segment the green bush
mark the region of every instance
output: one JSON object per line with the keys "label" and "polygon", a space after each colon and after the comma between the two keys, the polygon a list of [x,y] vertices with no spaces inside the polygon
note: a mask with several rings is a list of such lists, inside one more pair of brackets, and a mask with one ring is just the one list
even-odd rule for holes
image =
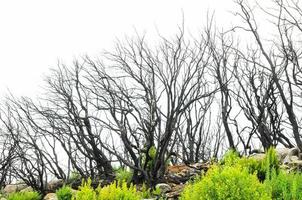
{"label": "green bush", "polygon": [[141,197],[144,199],[151,199],[155,197],[157,197],[157,199],[161,199],[160,198],[162,194],[161,190],[158,187],[153,190],[150,189],[152,188],[147,188],[146,184],[144,182],[141,189]]}
{"label": "green bush", "polygon": [[258,181],[256,174],[250,174],[247,169],[237,165],[235,166],[214,166],[209,170],[205,176],[191,184],[185,187],[180,199],[183,200],[223,200],[227,199],[238,200],[252,200],[256,199],[261,200],[271,199],[266,187]]}
{"label": "green bush", "polygon": [[278,157],[275,149],[271,147],[267,151],[264,159],[262,162],[261,170],[259,172],[258,176],[261,181],[263,181],[266,179],[271,179],[271,176],[272,172],[279,173],[279,169],[280,169]]}
{"label": "green bush", "polygon": [[58,200],[71,200],[72,198],[72,190],[71,188],[67,186],[63,186],[63,187],[57,190],[56,193]]}
{"label": "green bush", "polygon": [[86,180],[88,181],[82,181],[82,185],[79,188],[76,194],[73,198],[73,200],[96,200],[96,193],[92,187],[91,186],[91,179]]}
{"label": "green bush", "polygon": [[249,173],[253,174],[259,172],[257,171],[261,171],[263,167],[262,166],[262,162],[252,158],[244,157],[240,158],[238,153],[233,151],[228,151],[230,152],[227,152],[222,160],[221,164],[225,166],[238,166],[247,169]]}
{"label": "green bush", "polygon": [[274,148],[269,148],[266,153],[265,157],[262,161],[256,160],[252,158],[244,157],[240,158],[238,153],[234,151],[228,151],[225,155],[220,163],[221,165],[228,166],[239,166],[247,169],[249,173],[253,174],[256,173],[259,180],[262,182],[267,178],[270,179],[272,171],[275,171],[278,175],[280,167],[279,162],[277,155],[277,154]]}
{"label": "green bush", "polygon": [[238,163],[239,159],[240,161],[240,157],[239,153],[233,150],[230,150],[226,152],[223,157],[221,161],[220,162],[221,165],[224,165],[231,166],[237,163]]}
{"label": "green bush", "polygon": [[287,173],[281,170],[278,174],[274,171],[272,171],[271,177],[270,179],[266,179],[264,183],[265,185],[272,195],[272,199],[277,200],[302,200],[302,175],[298,173]]}
{"label": "green bush", "polygon": [[133,174],[132,171],[127,170],[122,168],[118,168],[117,170],[116,168],[116,179],[118,182],[122,182],[125,181],[129,183],[131,182]]}
{"label": "green bush", "polygon": [[81,177],[80,173],[76,171],[72,171],[70,174],[69,180],[67,181],[72,182],[78,180],[82,179],[81,178]]}
{"label": "green bush", "polygon": [[8,196],[7,200],[41,200],[41,195],[37,192],[33,191],[33,192],[31,191],[29,192],[19,192],[13,193],[9,195]]}
{"label": "green bush", "polygon": [[100,187],[97,188],[96,191],[98,195],[97,200],[138,200],[142,199],[140,193],[136,191],[136,187],[131,184],[128,188],[127,183],[127,182],[124,181],[120,183],[116,182],[114,182],[111,184],[102,188]]}
{"label": "green bush", "polygon": [[136,191],[136,187],[131,184],[130,184],[129,188],[126,181],[118,182],[114,182],[108,186],[102,187],[99,186],[98,188],[94,190],[91,186],[91,179],[86,180],[88,181],[83,181],[82,184],[79,188],[78,192],[74,195],[73,200],[140,200],[142,196],[140,192]]}

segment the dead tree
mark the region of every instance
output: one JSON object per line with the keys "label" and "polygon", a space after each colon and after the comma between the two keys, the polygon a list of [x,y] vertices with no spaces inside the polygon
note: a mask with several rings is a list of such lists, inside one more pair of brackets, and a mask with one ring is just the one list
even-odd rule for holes
{"label": "dead tree", "polygon": [[11,139],[10,135],[6,130],[6,126],[7,126],[4,115],[6,115],[5,114],[1,108],[0,110],[1,114],[0,115],[0,162],[0,188],[4,187],[5,185],[10,183],[13,181],[12,172],[12,166],[14,163],[16,155],[16,146],[15,142]]}
{"label": "dead tree", "polygon": [[111,160],[109,160],[108,155],[102,147],[103,140],[105,140],[102,133],[102,128],[93,112],[91,98],[89,92],[86,87],[82,82],[82,75],[81,77],[82,66],[76,61],[73,68],[68,68],[62,65],[52,71],[53,73],[47,77],[46,97],[41,97],[41,104],[29,103],[28,116],[34,115],[39,116],[35,119],[29,118],[32,126],[39,132],[53,138],[62,150],[62,154],[68,159],[68,177],[70,174],[71,170],[75,171],[80,174],[83,178],[91,177],[94,181],[101,179],[110,180],[114,177],[113,169],[111,165]]}
{"label": "dead tree", "polygon": [[[302,143],[299,131],[300,130],[297,117],[296,108],[296,104],[297,98],[295,97],[295,93],[297,86],[294,82],[296,61],[293,62],[293,55],[299,51],[293,51],[293,45],[295,42],[291,36],[293,29],[300,27],[299,17],[301,13],[299,12],[300,8],[298,4],[293,1],[285,1],[289,4],[285,4],[284,1],[272,1],[276,7],[276,9],[265,10],[260,7],[271,21],[271,25],[275,28],[277,35],[273,41],[269,44],[261,37],[259,28],[252,10],[243,0],[237,1],[241,12],[235,13],[244,20],[246,27],[241,26],[238,28],[248,31],[254,38],[261,55],[256,62],[264,68],[268,69],[270,73],[270,76],[278,91],[284,107],[288,116],[288,120],[292,130],[292,134],[294,138],[295,142],[299,149],[302,149]],[[298,17],[291,12],[292,8],[298,13]],[[271,48],[266,46],[271,44]],[[299,33],[297,33],[300,37]]]}
{"label": "dead tree", "polygon": [[208,46],[212,61],[211,66],[212,73],[219,87],[220,93],[221,116],[224,129],[226,135],[229,143],[229,148],[235,150],[237,149],[234,142],[234,135],[231,130],[230,115],[233,106],[232,104],[231,91],[230,87],[232,87],[230,84],[231,82],[234,63],[236,63],[237,57],[236,53],[233,50],[233,44],[232,37],[228,37],[228,35],[224,33],[218,33],[212,26],[212,20],[208,21],[208,26],[205,31],[205,36],[208,41]]}
{"label": "dead tree", "polygon": [[194,103],[204,98],[211,96],[216,90],[212,87],[203,87],[210,83],[204,78],[207,71],[207,67],[209,60],[209,56],[206,51],[206,40],[199,41],[195,40],[189,41],[185,40],[184,32],[181,30],[174,40],[170,40],[163,38],[161,44],[152,48],[145,42],[144,37],[139,37],[137,40],[133,39],[129,39],[124,43],[118,43],[115,52],[107,54],[107,63],[97,62],[87,59],[87,61],[91,67],[88,71],[91,91],[95,96],[96,107],[104,118],[98,118],[104,125],[105,129],[115,134],[119,137],[129,156],[130,160],[123,158],[118,150],[114,149],[107,145],[106,149],[122,161],[134,171],[133,180],[136,182],[145,180],[152,186],[162,178],[164,173],[167,162],[173,153],[173,148],[177,141],[176,133],[178,128],[177,125],[181,118]]}
{"label": "dead tree", "polygon": [[233,72],[234,76],[237,81],[237,86],[234,93],[234,97],[246,118],[251,124],[250,136],[256,135],[259,139],[264,149],[267,149],[272,146],[276,147],[279,143],[288,148],[294,147],[293,145],[287,136],[282,132],[283,111],[280,108],[280,102],[278,96],[278,92],[273,80],[272,79],[269,72],[264,68],[256,63],[256,53],[253,53],[252,55],[245,59],[241,53],[241,59],[239,59]]}
{"label": "dead tree", "polygon": [[29,115],[28,108],[28,101],[22,100],[18,100],[12,97],[6,101],[5,108],[2,108],[2,114],[1,119],[3,126],[2,130],[9,138],[12,144],[14,144],[14,162],[9,165],[11,169],[10,174],[14,181],[22,181],[36,190],[43,194],[46,192],[48,179],[51,178],[65,179],[66,175],[62,166],[60,166],[55,146],[52,146],[50,143],[53,139],[36,130],[32,125],[31,122],[33,116]]}

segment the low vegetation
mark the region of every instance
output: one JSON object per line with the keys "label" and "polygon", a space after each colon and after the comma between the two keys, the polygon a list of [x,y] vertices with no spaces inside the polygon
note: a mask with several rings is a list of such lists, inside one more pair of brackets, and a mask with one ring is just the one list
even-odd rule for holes
{"label": "low vegetation", "polygon": [[195,200],[199,199],[215,200],[230,199],[234,200],[265,199],[295,200],[302,199],[302,177],[301,173],[295,172],[287,172],[281,169],[280,168],[277,156],[274,149],[270,148],[266,153],[265,159],[258,161],[252,158],[245,158],[247,157],[240,158],[238,154],[232,151],[227,153],[219,164],[214,164],[208,172],[185,187],[181,197],[182,200]]}
{"label": "low vegetation", "polygon": [[57,190],[56,193],[58,200],[71,200],[73,195],[72,188],[67,186],[63,186],[63,187]]}
{"label": "low vegetation", "polygon": [[[228,151],[219,162],[213,164],[207,172],[203,173],[194,180],[188,183],[184,189],[180,197],[181,200],[223,200],[227,199],[238,200],[252,200],[256,199],[263,200],[302,200],[302,174],[298,172],[288,172],[281,168],[279,162],[275,149],[269,148],[266,153],[265,157],[261,160],[257,160],[253,158],[245,157],[241,157],[236,151]],[[136,200],[152,198],[163,199],[160,189],[152,190],[145,184],[139,186],[131,184],[131,172],[121,168],[116,170],[116,180],[107,186],[101,187],[93,188],[91,179],[83,180],[81,185],[75,193],[71,187],[65,185],[56,191],[58,200]],[[41,200],[41,195],[37,192],[16,192],[7,196],[7,200]]]}
{"label": "low vegetation", "polygon": [[136,186],[132,184],[128,184],[126,180],[120,181],[115,181],[109,185],[108,185],[104,187],[100,187],[100,186],[95,189],[91,186],[91,181],[89,178],[87,181],[83,181],[82,186],[80,186],[78,192],[74,195],[72,199],[75,200],[139,200],[145,198],[150,198],[155,195],[160,195],[160,191],[156,190],[154,192],[149,189],[143,185],[143,186],[139,192],[136,187]]}
{"label": "low vegetation", "polygon": [[19,192],[13,193],[9,195],[8,196],[7,200],[40,200],[42,199],[40,194],[38,192],[34,192],[33,190],[33,192],[29,191],[30,192]]}

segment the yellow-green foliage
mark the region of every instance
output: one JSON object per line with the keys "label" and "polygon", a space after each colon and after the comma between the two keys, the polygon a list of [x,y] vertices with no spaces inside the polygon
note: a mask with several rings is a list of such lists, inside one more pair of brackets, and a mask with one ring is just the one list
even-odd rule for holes
{"label": "yellow-green foliage", "polygon": [[260,175],[259,178],[263,180],[266,179],[270,179],[273,171],[277,173],[278,175],[279,171],[279,162],[276,151],[275,149],[271,147],[267,151],[264,160],[262,161],[262,165],[261,170],[259,174]]}
{"label": "yellow-green foliage", "polygon": [[239,162],[237,161],[240,160],[240,156],[239,156],[238,152],[237,152],[233,150],[230,150],[226,152],[220,163],[222,165],[232,166],[233,165]]}
{"label": "yellow-green foliage", "polygon": [[127,183],[126,181],[120,183],[114,182],[111,184],[102,188],[100,187],[99,186],[96,190],[98,194],[97,200],[139,200],[142,198],[141,197],[140,193],[136,191],[136,187],[131,184],[128,188]]}
{"label": "yellow-green foliage", "polygon": [[7,200],[41,200],[41,196],[38,192],[32,191],[34,192],[29,191],[31,192],[19,192],[13,193],[8,196]]}
{"label": "yellow-green foliage", "polygon": [[144,182],[141,189],[141,197],[144,199],[150,199],[154,197],[158,197],[158,199],[161,195],[162,194],[160,188],[156,187],[158,188],[155,188],[155,190],[151,190],[151,188],[147,188],[146,184]]}
{"label": "yellow-green foliage", "polygon": [[225,155],[220,164],[227,166],[239,166],[248,170],[248,172],[252,174],[257,173],[262,170],[262,162],[259,161],[252,158],[250,158],[244,157],[240,158],[238,153],[232,150],[233,151],[228,151]]}
{"label": "yellow-green foliage", "polygon": [[228,151],[225,155],[220,163],[221,165],[230,166],[238,166],[238,165],[244,168],[245,168],[252,174],[256,173],[258,178],[261,182],[265,180],[266,178],[270,178],[271,176],[272,171],[275,171],[278,175],[279,171],[279,163],[278,159],[277,154],[274,148],[269,148],[266,153],[265,158],[261,161],[256,160],[252,158],[244,157],[240,158],[238,153],[234,151]]}
{"label": "yellow-green foliage", "polygon": [[81,178],[81,177],[80,173],[76,171],[72,171],[71,173],[68,181],[71,182],[78,180],[82,179]]}
{"label": "yellow-green foliage", "polygon": [[218,166],[214,166],[209,170],[205,176],[185,188],[181,196],[181,200],[224,200],[228,199],[237,200],[266,200],[270,199],[270,196],[266,190],[266,187],[260,183],[255,174],[250,174],[246,168],[243,168],[238,165],[236,166],[228,166],[222,167]]}
{"label": "yellow-green foliage", "polygon": [[67,186],[63,186],[63,187],[57,190],[56,193],[58,200],[71,200],[72,198],[72,190],[71,188]]}
{"label": "yellow-green foliage", "polygon": [[132,184],[128,187],[127,183],[126,181],[118,182],[114,182],[108,186],[102,187],[99,186],[98,188],[94,190],[91,186],[91,181],[89,178],[86,183],[84,180],[79,188],[79,190],[73,198],[73,200],[140,200],[142,196],[140,192],[136,191],[136,187]]}
{"label": "yellow-green foliage", "polygon": [[116,178],[116,179],[118,182],[122,182],[125,181],[129,183],[130,183],[133,175],[132,171],[126,170],[128,169],[119,168],[117,169],[116,170],[116,174],[115,172]]}
{"label": "yellow-green foliage", "polygon": [[153,146],[149,149],[148,153],[151,158],[151,159],[155,159],[156,154],[156,150],[157,151],[155,146]]}
{"label": "yellow-green foliage", "polygon": [[302,200],[302,175],[299,173],[287,173],[283,171],[280,171],[277,175],[276,171],[272,171],[271,177],[270,179],[266,179],[264,183],[272,195],[272,199],[277,200]]}
{"label": "yellow-green foliage", "polygon": [[78,191],[74,197],[73,196],[73,200],[96,200],[96,193],[92,187],[91,186],[91,179],[89,179],[85,182],[83,179],[82,184],[81,186],[80,186]]}

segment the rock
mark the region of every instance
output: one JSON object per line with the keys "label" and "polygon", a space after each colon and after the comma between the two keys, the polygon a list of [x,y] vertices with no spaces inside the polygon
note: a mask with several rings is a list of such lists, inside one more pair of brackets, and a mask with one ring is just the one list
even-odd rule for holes
{"label": "rock", "polygon": [[298,148],[290,148],[292,149],[288,149],[287,155],[285,157],[281,162],[284,164],[288,164],[295,160],[300,160],[299,155],[300,153]]}
{"label": "rock", "polygon": [[265,154],[263,153],[257,153],[259,154],[254,154],[249,156],[249,157],[254,159],[258,161],[260,161],[264,159],[265,158]]}
{"label": "rock", "polygon": [[21,190],[19,191],[21,192],[32,192],[33,190],[33,188],[29,186]]}
{"label": "rock", "polygon": [[79,190],[72,189],[71,188],[72,194],[76,194],[78,191]]}
{"label": "rock", "polygon": [[6,185],[4,189],[3,190],[6,194],[15,193],[13,192],[18,192],[26,188],[27,187],[28,187],[26,184],[22,183],[18,184],[14,184]]}
{"label": "rock", "polygon": [[208,169],[210,165],[209,163],[196,163],[194,164],[188,164],[190,165],[181,164],[172,166],[168,166],[164,177],[165,182],[170,183],[174,183],[178,184],[187,182],[187,181],[192,179],[198,175],[200,175],[202,171],[206,172]]}
{"label": "rock", "polygon": [[291,156],[291,161],[295,161],[299,160],[299,157],[297,156]]}
{"label": "rock", "polygon": [[56,194],[54,193],[49,193],[42,199],[45,200],[58,200]]}
{"label": "rock", "polygon": [[184,184],[180,184],[178,185],[174,185],[171,190],[171,192],[167,193],[166,193],[165,197],[168,199],[178,199],[185,186]]}
{"label": "rock", "polygon": [[0,200],[7,200],[3,194],[2,195],[0,191]]}
{"label": "rock", "polygon": [[204,163],[198,163],[190,164],[190,167],[195,169],[201,171],[201,170],[206,171],[210,168],[210,163],[208,162]]}
{"label": "rock", "polygon": [[50,181],[47,185],[47,190],[50,191],[54,192],[55,191],[61,187],[63,186],[64,182],[64,180],[62,179],[57,179]]}
{"label": "rock", "polygon": [[291,149],[285,148],[276,148],[276,152],[279,160],[282,164],[284,161],[284,160],[288,154],[290,150]]}
{"label": "rock", "polygon": [[171,186],[165,183],[160,183],[156,185],[156,188],[159,188],[162,194],[164,194],[170,191],[171,191],[172,187],[171,189]]}

